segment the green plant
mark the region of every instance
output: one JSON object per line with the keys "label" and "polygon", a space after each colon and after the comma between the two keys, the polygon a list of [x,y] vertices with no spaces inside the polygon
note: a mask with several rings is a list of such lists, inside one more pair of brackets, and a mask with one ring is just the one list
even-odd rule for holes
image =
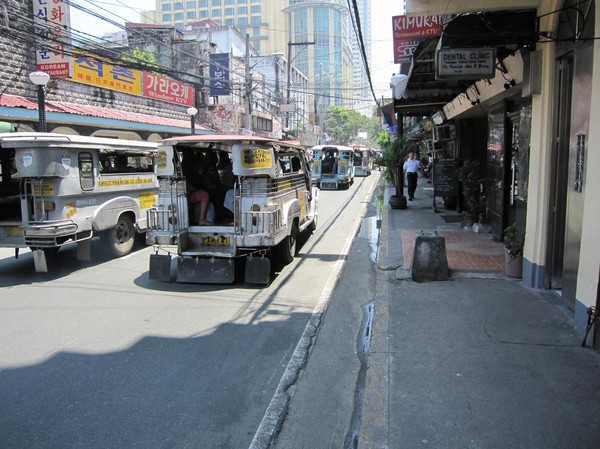
{"label": "green plant", "polygon": [[479,210],[480,186],[481,180],[480,176],[481,170],[479,162],[474,160],[464,160],[458,170],[458,179],[461,185],[461,190],[463,201],[463,209],[470,215],[479,215]]}
{"label": "green plant", "polygon": [[383,135],[377,140],[382,150],[380,154],[375,158],[374,163],[386,168],[383,174],[386,181],[387,181],[398,189],[403,185],[402,165],[409,152],[413,151],[418,154],[418,146],[416,142],[403,138],[399,138],[391,140],[388,135]]}
{"label": "green plant", "polygon": [[516,222],[504,229],[503,237],[503,241],[508,253],[513,259],[519,256],[523,256],[523,250],[525,234],[517,227]]}

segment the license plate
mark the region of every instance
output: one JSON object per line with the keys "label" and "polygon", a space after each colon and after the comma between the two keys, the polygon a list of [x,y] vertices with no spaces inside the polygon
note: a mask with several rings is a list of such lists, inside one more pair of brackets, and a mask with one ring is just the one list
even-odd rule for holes
{"label": "license plate", "polygon": [[225,246],[229,246],[230,242],[230,241],[229,237],[221,236],[206,236],[202,237],[202,244],[205,246],[217,246],[221,247]]}

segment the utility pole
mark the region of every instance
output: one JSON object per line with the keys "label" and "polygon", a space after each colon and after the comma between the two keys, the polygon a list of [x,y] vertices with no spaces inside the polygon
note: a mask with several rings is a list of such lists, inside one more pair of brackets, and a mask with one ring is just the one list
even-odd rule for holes
{"label": "utility pole", "polygon": [[[290,101],[290,97],[291,75],[291,65],[292,61],[291,54],[291,46],[315,45],[315,41],[309,42],[294,42],[288,41],[288,51],[287,64],[288,62],[287,71],[287,85],[286,102],[289,107]],[[289,112],[286,112],[286,123],[285,127],[289,129]]]}
{"label": "utility pole", "polygon": [[249,45],[250,39],[249,34],[246,34],[245,64],[245,94],[246,104],[245,119],[244,128],[252,132],[252,121],[251,117],[252,109],[252,82],[250,68],[250,50]]}

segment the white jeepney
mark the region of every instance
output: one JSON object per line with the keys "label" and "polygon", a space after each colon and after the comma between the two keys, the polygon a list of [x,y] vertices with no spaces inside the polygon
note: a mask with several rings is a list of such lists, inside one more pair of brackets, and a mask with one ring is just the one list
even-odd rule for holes
{"label": "white jeepney", "polygon": [[[286,265],[295,257],[298,234],[305,230],[315,230],[318,211],[318,189],[313,187],[305,150],[301,147],[271,139],[236,135],[193,135],[168,139],[158,145],[158,170],[160,185],[158,206],[149,212],[149,230],[146,235],[148,244],[154,245],[155,251],[150,260],[150,279],[170,281],[171,254],[176,254],[177,282],[204,283],[231,283],[235,281],[236,265],[245,264],[244,279],[248,283],[266,284],[270,281],[271,261],[266,254],[270,252]],[[210,202],[209,213],[201,225],[197,205],[192,202],[194,190],[192,177],[197,175],[198,159],[218,159],[218,167],[230,166],[229,181],[224,181],[218,190],[208,190]],[[223,211],[223,197],[229,214],[218,213]]]}
{"label": "white jeepney", "polygon": [[52,133],[25,132],[0,134],[0,145],[3,151],[14,151],[15,177],[20,180],[20,233],[25,245],[32,250],[36,272],[48,272],[46,255],[69,243],[77,243],[77,259],[87,260],[91,258],[91,238],[99,235],[110,252],[115,258],[128,254],[133,249],[135,234],[146,230],[147,210],[155,205],[158,192],[158,181],[155,170],[156,143],[144,142]]}

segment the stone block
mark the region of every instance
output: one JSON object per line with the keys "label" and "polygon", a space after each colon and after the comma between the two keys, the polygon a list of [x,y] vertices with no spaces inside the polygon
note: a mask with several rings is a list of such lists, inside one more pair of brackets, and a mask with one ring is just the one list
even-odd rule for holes
{"label": "stone block", "polygon": [[418,282],[445,280],[449,278],[449,272],[445,241],[444,236],[434,235],[418,235],[415,242],[412,266],[412,279]]}

